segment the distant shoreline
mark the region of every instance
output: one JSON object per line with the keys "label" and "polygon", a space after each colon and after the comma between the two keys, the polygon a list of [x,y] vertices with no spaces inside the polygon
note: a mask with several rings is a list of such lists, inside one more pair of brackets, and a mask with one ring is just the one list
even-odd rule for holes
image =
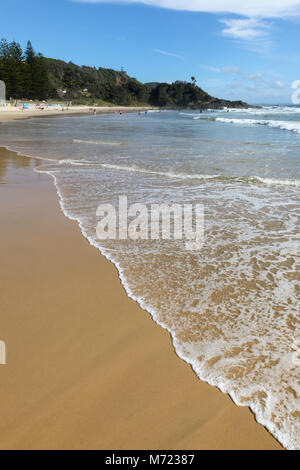
{"label": "distant shoreline", "polygon": [[90,109],[95,109],[97,114],[112,114],[118,112],[119,110],[123,113],[143,112],[155,109],[157,108],[152,107],[135,107],[131,106],[127,107],[123,106],[108,107],[86,106],[71,106],[67,109],[63,110],[54,109],[56,110],[45,109],[43,110],[39,109],[25,110],[27,109],[22,110],[18,108],[8,108],[4,110],[0,108],[0,123],[7,122],[15,120],[21,120],[39,117],[48,117],[67,116],[90,115]]}

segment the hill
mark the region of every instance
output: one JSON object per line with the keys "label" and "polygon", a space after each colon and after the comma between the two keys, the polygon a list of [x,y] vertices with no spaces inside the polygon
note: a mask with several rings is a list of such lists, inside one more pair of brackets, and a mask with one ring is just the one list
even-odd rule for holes
{"label": "hill", "polygon": [[135,79],[128,76],[126,72],[109,69],[84,66],[79,66],[71,62],[67,63],[61,60],[46,58],[45,62],[49,75],[51,86],[55,89],[58,96],[71,100],[79,104],[88,102],[93,103],[100,100],[107,103],[125,105],[144,104],[148,103],[149,97],[149,89]]}
{"label": "hill", "polygon": [[152,88],[149,99],[150,104],[161,107],[168,108],[173,108],[208,109],[206,108],[220,109],[224,107],[233,108],[249,108],[248,104],[242,101],[232,101],[219,99],[211,96],[193,83],[178,81],[171,84],[163,83],[159,84]]}
{"label": "hill", "polygon": [[29,100],[60,99],[64,101],[71,101],[75,104],[122,105],[149,105],[166,108],[186,108],[197,109],[231,107],[245,108],[249,105],[241,101],[234,101],[222,100],[211,96],[195,84],[196,80],[193,76],[190,82],[177,81],[171,84],[155,82],[144,84],[129,76],[126,72],[98,67],[79,66],[73,63],[51,58],[45,58],[40,54],[36,54],[29,41],[24,52],[19,44],[14,41],[9,43],[4,38],[0,42],[0,79],[6,83],[7,93],[7,98]]}
{"label": "hill", "polygon": [[116,71],[99,67],[98,69],[90,67],[76,65],[71,62],[67,63],[61,60],[49,59],[45,59],[52,87],[56,89],[58,94],[65,94],[66,99],[74,101],[77,103],[82,103],[88,100],[93,101],[101,100],[108,103],[124,105],[145,104],[149,103],[154,106],[169,108],[221,108],[225,106],[243,108],[249,105],[241,101],[235,101],[221,100],[211,96],[193,83],[177,81],[172,84],[155,82],[143,84],[135,79],[130,77],[124,71]]}

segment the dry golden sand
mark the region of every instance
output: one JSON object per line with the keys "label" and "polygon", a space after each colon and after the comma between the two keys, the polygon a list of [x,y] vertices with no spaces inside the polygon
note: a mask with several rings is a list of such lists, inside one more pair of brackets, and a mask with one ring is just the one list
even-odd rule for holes
{"label": "dry golden sand", "polygon": [[27,110],[23,110],[19,108],[7,108],[4,112],[4,110],[0,108],[0,122],[6,122],[14,120],[21,120],[30,118],[41,117],[49,117],[71,115],[85,114],[89,114],[89,109],[96,109],[97,114],[103,114],[114,113],[119,110],[123,112],[135,112],[152,109],[151,107],[126,107],[122,106],[108,107],[75,106],[74,106],[70,106],[72,107],[61,109],[47,109],[43,110],[37,109]]}
{"label": "dry golden sand", "polygon": [[128,298],[120,284],[116,269],[82,236],[76,223],[67,219],[60,210],[54,185],[50,177],[32,172],[33,161],[2,149],[0,155],[0,206],[1,236],[0,295],[1,301],[0,338],[7,344],[7,365],[0,367],[0,449],[248,449],[280,449],[279,445],[265,429],[256,423],[252,414],[247,408],[235,406],[229,397],[199,380],[188,365],[176,356],[168,333],[153,322],[150,316]]}

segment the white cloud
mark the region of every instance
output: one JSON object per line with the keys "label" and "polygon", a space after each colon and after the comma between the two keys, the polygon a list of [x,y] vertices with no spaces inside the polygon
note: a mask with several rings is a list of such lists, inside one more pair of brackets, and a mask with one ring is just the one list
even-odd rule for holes
{"label": "white cloud", "polygon": [[262,79],[262,74],[261,72],[257,72],[259,73],[247,75],[246,77],[247,79],[257,81]]}
{"label": "white cloud", "polygon": [[201,68],[203,68],[205,70],[217,73],[228,74],[228,75],[235,74],[240,74],[241,72],[240,68],[236,66],[228,66],[216,67],[208,65],[203,65],[202,63]]}
{"label": "white cloud", "polygon": [[268,83],[269,87],[277,89],[281,89],[285,88],[285,84],[282,81],[278,80],[270,80]]}
{"label": "white cloud", "polygon": [[244,18],[224,18],[219,21],[224,25],[221,34],[226,37],[239,41],[241,46],[253,52],[264,54],[269,53],[273,45],[270,36],[272,25],[271,18],[287,18],[300,17],[300,0],[210,0],[209,2],[206,0],[68,0],[70,1],[91,4],[97,4],[106,3],[123,5],[126,4],[141,4],[160,8],[185,11],[202,12],[218,14],[233,14],[242,16]]}
{"label": "white cloud", "polygon": [[253,18],[249,18],[247,19],[223,19],[219,21],[225,25],[225,27],[222,31],[222,35],[236,39],[245,40],[254,40],[266,37],[267,33],[271,26],[270,24],[265,21],[259,19]]}
{"label": "white cloud", "polygon": [[226,13],[237,14],[249,17],[259,17],[263,18],[282,17],[297,15],[298,17],[300,14],[300,0],[214,0],[210,0],[208,3],[207,0],[72,0],[83,3],[111,3],[120,4],[139,3],[151,6],[177,10],[193,11],[215,13]]}
{"label": "white cloud", "polygon": [[224,66],[219,70],[224,74],[239,74],[240,72],[240,71],[239,67],[233,66]]}
{"label": "white cloud", "polygon": [[163,50],[159,49],[155,49],[154,52],[165,56],[174,57],[182,60],[184,59],[183,56],[173,53]]}
{"label": "white cloud", "polygon": [[205,64],[201,65],[201,68],[205,70],[217,73],[218,73],[222,70],[220,68],[208,65],[203,65]]}
{"label": "white cloud", "polygon": [[240,89],[243,85],[244,84],[240,81],[234,81],[230,83],[229,82],[229,87],[232,89]]}

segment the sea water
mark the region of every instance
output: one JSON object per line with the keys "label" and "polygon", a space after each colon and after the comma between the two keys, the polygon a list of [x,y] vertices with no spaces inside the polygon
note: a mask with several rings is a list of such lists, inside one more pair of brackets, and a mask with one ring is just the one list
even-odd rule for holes
{"label": "sea water", "polygon": [[[299,249],[300,245],[300,107],[273,107],[256,109],[197,112],[193,111],[72,117],[34,119],[8,123],[0,127],[0,144],[25,155],[38,157],[36,169],[53,175],[64,214],[78,222],[84,236],[117,266],[122,283],[128,294],[152,315],[153,319],[171,333],[176,353],[192,366],[198,377],[228,393],[237,404],[249,406],[257,418],[287,449],[300,449],[300,361],[295,360],[300,337],[299,321],[300,293]],[[187,251],[183,240],[98,240],[96,233],[98,204],[108,203],[117,206],[119,195],[127,195],[129,203],[203,204],[205,209],[205,236],[203,248],[198,251]]]}

